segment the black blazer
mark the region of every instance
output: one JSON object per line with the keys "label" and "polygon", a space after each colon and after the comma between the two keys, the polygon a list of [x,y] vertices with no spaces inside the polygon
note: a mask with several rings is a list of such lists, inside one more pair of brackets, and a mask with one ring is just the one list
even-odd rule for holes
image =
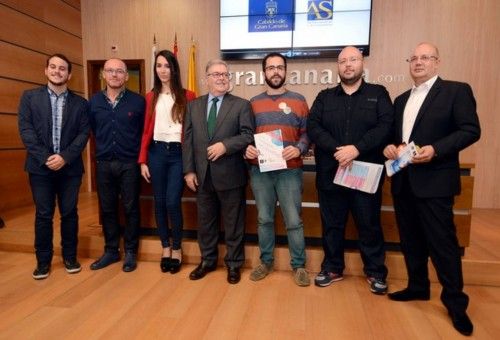
{"label": "black blazer", "polygon": [[[480,128],[478,116],[476,110],[476,104],[471,87],[465,83],[443,80],[438,77],[425,99],[417,115],[410,139],[420,146],[432,145],[436,153],[435,158],[430,163],[416,164],[410,164],[407,169],[410,185],[415,195],[422,198],[454,196],[460,193],[460,183],[459,152],[477,141],[480,137]],[[403,113],[411,91],[411,89],[396,98],[394,105],[395,118],[394,144],[399,145],[402,141]],[[397,194],[401,192],[402,173],[398,173],[392,177],[391,189],[393,194]]]}
{"label": "black blazer", "polygon": [[[37,88],[25,91],[22,96],[20,101],[18,119],[19,132],[27,151],[25,166],[25,171],[35,174],[46,175],[53,172],[44,164],[49,156],[53,154],[52,129],[52,111],[47,86]],[[71,176],[82,175],[84,170],[81,154],[86,145],[89,135],[88,105],[85,99],[68,90],[62,121],[61,129],[60,154],[67,164],[59,171]]]}
{"label": "black blazer", "polygon": [[[227,93],[223,99],[217,117],[215,131],[212,138],[208,138],[207,121],[207,115],[208,95],[202,96],[188,103],[184,126],[183,155],[183,167],[184,173],[195,172],[200,186],[202,186],[209,166],[212,182],[215,189],[219,191],[237,188],[245,185],[247,181],[246,163],[243,158],[244,151],[249,144],[253,142],[254,120],[250,102]],[[222,142],[226,148],[226,153],[214,162],[208,162],[207,155],[207,147],[218,142]]]}

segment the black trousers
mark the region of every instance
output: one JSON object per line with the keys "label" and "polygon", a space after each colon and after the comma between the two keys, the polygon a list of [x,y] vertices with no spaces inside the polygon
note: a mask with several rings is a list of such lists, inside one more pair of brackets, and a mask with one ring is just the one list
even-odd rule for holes
{"label": "black trousers", "polygon": [[35,246],[37,261],[40,264],[51,264],[53,253],[53,219],[55,210],[56,202],[59,208],[61,222],[60,224],[62,255],[65,260],[75,260],[77,256],[78,232],[78,214],[77,209],[78,197],[82,176],[67,176],[64,172],[56,171],[48,175],[29,174],[30,185],[36,209],[35,224]]}
{"label": "black trousers", "polygon": [[101,211],[101,217],[105,242],[105,251],[115,253],[119,251],[120,234],[119,213],[119,200],[120,198],[124,209],[126,222],[124,230],[124,243],[125,251],[130,252],[137,252],[138,248],[140,220],[139,195],[140,181],[139,183],[140,175],[139,165],[134,162],[124,162],[116,160],[110,161],[98,161],[96,166],[98,195]]}
{"label": "black trousers", "polygon": [[409,279],[408,288],[413,291],[428,292],[430,288],[430,284],[428,276],[428,261],[429,255],[436,270],[438,278],[443,288],[440,299],[451,313],[464,312],[468,305],[468,297],[463,291],[463,280],[460,251],[453,218],[453,209],[454,197],[422,198],[414,196],[406,174],[402,174],[405,176],[401,193],[394,196],[394,206],[400,235],[402,251],[404,256]]}
{"label": "black trousers", "polygon": [[244,253],[244,241],[245,207],[246,203],[245,196],[245,187],[238,187],[230,190],[218,191],[214,189],[211,179],[210,173],[208,170],[206,177],[202,185],[198,188],[197,195],[198,223],[198,241],[203,261],[209,266],[216,265],[218,257],[218,238],[221,220],[225,232],[226,254],[224,260],[227,267],[234,267],[238,268],[242,266],[245,258]]}
{"label": "black trousers", "polygon": [[322,237],[324,256],[321,269],[330,272],[342,274],[345,268],[344,255],[345,228],[349,212],[351,212],[358,231],[359,239],[358,243],[364,266],[363,270],[367,276],[385,280],[387,276],[387,269],[385,265],[385,251],[383,234],[380,219],[381,197],[381,188],[374,194],[365,193],[360,191],[342,187],[335,190],[318,190],[318,194],[322,226]]}

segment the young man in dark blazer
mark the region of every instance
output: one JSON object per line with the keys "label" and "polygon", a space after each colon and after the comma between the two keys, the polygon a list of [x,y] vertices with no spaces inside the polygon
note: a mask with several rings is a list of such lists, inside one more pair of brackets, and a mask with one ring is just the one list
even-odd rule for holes
{"label": "young man in dark blazer", "polygon": [[21,98],[18,117],[20,135],[27,151],[25,169],[28,173],[34,202],[36,207],[35,228],[35,246],[37,266],[33,273],[33,279],[44,279],[49,276],[53,252],[53,217],[57,198],[61,221],[60,229],[63,260],[67,273],[78,273],[82,269],[77,260],[78,226],[77,201],[84,168],[81,154],[86,145],[89,136],[88,105],[85,99],[68,90],[67,83],[71,77],[72,64],[64,55],[54,54],[47,59],[45,74],[48,80],[48,85],[24,92]]}
{"label": "young man in dark blazer", "polygon": [[247,182],[247,171],[243,156],[246,147],[253,141],[254,121],[250,103],[246,100],[229,94],[229,76],[227,64],[221,60],[211,60],[206,66],[206,82],[209,93],[196,99],[188,104],[184,127],[183,156],[183,167],[186,183],[190,189],[197,193],[198,224],[198,240],[201,252],[202,261],[190,275],[191,280],[201,279],[209,272],[215,270],[217,264],[218,248],[219,220],[223,222],[227,252],[224,260],[228,270],[227,281],[232,284],[238,283],[240,279],[240,269],[244,261],[244,246],[243,242],[245,214],[245,186]]}
{"label": "young man in dark blazer", "polygon": [[453,210],[454,196],[460,193],[460,181],[459,152],[477,141],[480,136],[480,127],[472,90],[468,84],[442,80],[437,74],[440,61],[438,49],[434,45],[427,43],[421,43],[415,49],[409,60],[410,72],[415,84],[412,88],[395,99],[395,124],[393,144],[387,146],[384,150],[384,155],[391,160],[397,158],[398,146],[412,141],[419,146],[419,152],[408,166],[392,177],[392,191],[396,216],[409,279],[407,288],[389,294],[389,298],[396,301],[430,300],[430,286],[427,263],[430,255],[442,287],[441,300],[446,307],[456,330],[465,335],[470,335],[474,328],[466,312],[468,297],[463,291],[463,280],[459,245],[453,220]]}

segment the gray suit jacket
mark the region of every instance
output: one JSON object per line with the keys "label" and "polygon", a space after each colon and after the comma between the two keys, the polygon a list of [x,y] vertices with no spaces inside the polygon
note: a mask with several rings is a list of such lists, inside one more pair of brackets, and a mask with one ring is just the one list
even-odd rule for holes
{"label": "gray suit jacket", "polygon": [[[217,117],[215,131],[213,137],[209,139],[207,127],[207,115],[208,95],[202,96],[188,103],[184,126],[183,155],[183,167],[184,173],[195,172],[200,186],[202,187],[209,167],[212,182],[216,191],[222,191],[244,186],[247,181],[247,175],[246,166],[243,155],[247,145],[253,142],[254,120],[250,102],[227,93],[223,99]],[[209,162],[207,158],[207,147],[218,142],[222,142],[226,148],[226,153],[214,162]]]}

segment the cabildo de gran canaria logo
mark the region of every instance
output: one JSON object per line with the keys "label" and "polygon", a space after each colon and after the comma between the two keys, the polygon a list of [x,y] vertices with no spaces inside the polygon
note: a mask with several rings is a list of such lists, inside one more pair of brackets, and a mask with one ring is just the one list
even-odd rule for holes
{"label": "cabildo de gran canaria logo", "polygon": [[332,21],[333,17],[334,0],[308,0],[308,8],[307,19],[309,22],[314,21]]}
{"label": "cabildo de gran canaria logo", "polygon": [[294,13],[293,15],[294,4],[294,0],[269,0],[265,1],[261,0],[249,0],[249,32],[289,31],[293,31],[294,27]]}

